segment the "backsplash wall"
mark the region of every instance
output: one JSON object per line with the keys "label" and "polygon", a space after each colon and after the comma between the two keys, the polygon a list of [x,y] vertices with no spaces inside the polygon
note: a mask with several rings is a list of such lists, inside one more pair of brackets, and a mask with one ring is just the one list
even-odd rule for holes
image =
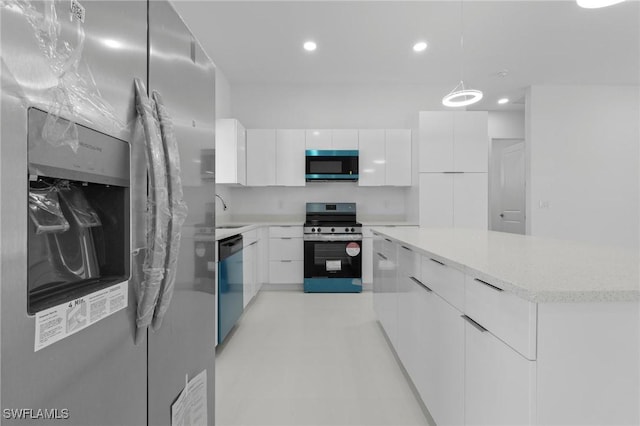
{"label": "backsplash wall", "polygon": [[228,202],[232,220],[237,221],[262,219],[267,221],[282,217],[286,217],[292,220],[304,220],[305,212],[305,202],[357,202],[358,217],[362,220],[387,220],[404,221],[406,216],[406,207],[405,198],[408,188],[394,187],[360,187],[355,183],[324,183],[311,183],[303,187],[257,187],[252,188],[234,187],[229,188],[229,198]]}

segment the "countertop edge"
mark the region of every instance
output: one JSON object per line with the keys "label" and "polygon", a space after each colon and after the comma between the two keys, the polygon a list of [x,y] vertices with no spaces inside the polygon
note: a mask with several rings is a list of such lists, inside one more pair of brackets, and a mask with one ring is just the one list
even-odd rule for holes
{"label": "countertop edge", "polygon": [[469,275],[475,275],[481,278],[489,279],[499,285],[504,290],[522,299],[535,303],[583,303],[614,302],[640,302],[640,291],[628,290],[581,291],[577,290],[573,291],[552,291],[546,290],[538,291],[529,289],[510,282],[486,272],[461,263],[458,261],[427,250],[422,247],[418,247],[408,241],[404,241],[386,233],[383,229],[373,227],[372,232],[382,235],[396,242],[407,246],[425,255],[441,261],[446,261],[448,265],[453,267]]}

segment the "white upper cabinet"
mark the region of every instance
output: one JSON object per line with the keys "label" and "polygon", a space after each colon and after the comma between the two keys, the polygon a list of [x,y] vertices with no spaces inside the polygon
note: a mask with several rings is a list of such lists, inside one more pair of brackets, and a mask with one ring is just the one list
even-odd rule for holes
{"label": "white upper cabinet", "polygon": [[381,186],[385,185],[386,179],[386,164],[385,141],[385,131],[381,129],[374,129],[370,130],[359,130],[360,145],[359,154],[359,179],[358,184],[361,186]]}
{"label": "white upper cabinet", "polygon": [[244,127],[237,119],[218,119],[216,122],[216,147],[215,162],[216,166],[215,171],[216,183],[223,184],[235,184],[246,185],[246,132]]}
{"label": "white upper cabinet", "polygon": [[309,129],[305,131],[305,143],[306,149],[321,150],[332,150],[332,139],[331,130],[321,129]]}
{"label": "white upper cabinet", "polygon": [[453,177],[453,226],[461,228],[488,229],[488,177],[487,173],[459,173],[461,174],[445,175]]}
{"label": "white upper cabinet", "polygon": [[386,160],[385,183],[389,186],[411,186],[412,171],[411,130],[407,129],[389,129],[385,131],[385,146]]}
{"label": "white upper cabinet", "polygon": [[424,111],[419,113],[419,131],[420,141],[419,146],[420,172],[436,172],[453,171],[453,112],[447,111]]}
{"label": "white upper cabinet", "polygon": [[454,170],[468,172],[488,172],[488,148],[489,144],[488,127],[488,113],[485,111],[463,111],[454,113],[453,140],[454,140],[453,151]]}
{"label": "white upper cabinet", "polygon": [[422,111],[419,116],[420,124],[420,172],[488,172],[488,113],[484,111]]}
{"label": "white upper cabinet", "polygon": [[246,133],[247,137],[247,186],[269,186],[276,185],[276,129],[248,129]]}
{"label": "white upper cabinet", "polygon": [[327,129],[309,129],[305,131],[305,141],[306,149],[321,150],[358,150],[358,130],[352,129],[329,130]]}
{"label": "white upper cabinet", "polygon": [[305,131],[292,129],[278,129],[276,132],[276,185],[291,186],[305,186]]}
{"label": "white upper cabinet", "polygon": [[373,129],[359,131],[359,186],[411,186],[411,130],[407,129]]}
{"label": "white upper cabinet", "polygon": [[359,150],[359,143],[358,130],[354,129],[341,129],[339,130],[331,130],[332,138],[332,149],[337,150]]}

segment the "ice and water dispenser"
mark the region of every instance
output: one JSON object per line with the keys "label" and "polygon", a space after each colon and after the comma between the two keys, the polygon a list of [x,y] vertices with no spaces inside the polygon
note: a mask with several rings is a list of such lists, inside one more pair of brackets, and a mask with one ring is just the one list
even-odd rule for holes
{"label": "ice and water dispenser", "polygon": [[[51,143],[42,136],[48,114],[32,107],[29,111],[28,154],[29,178],[28,201],[28,237],[27,310],[30,315],[128,279],[130,267],[129,200],[130,152],[129,143],[76,124],[77,138],[73,138],[74,146],[69,143]],[[68,126],[72,124],[57,118],[56,126]]]}

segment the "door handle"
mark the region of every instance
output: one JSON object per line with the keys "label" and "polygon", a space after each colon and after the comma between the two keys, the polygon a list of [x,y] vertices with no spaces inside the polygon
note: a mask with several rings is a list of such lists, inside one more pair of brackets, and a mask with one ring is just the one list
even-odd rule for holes
{"label": "door handle", "polygon": [[431,289],[416,278],[412,276],[409,277],[409,278],[416,283],[422,287],[429,292],[432,292],[432,289]]}
{"label": "door handle", "polygon": [[487,329],[482,326],[478,323],[466,315],[461,315],[461,319],[462,318],[482,333],[487,332]]}
{"label": "door handle", "polygon": [[161,286],[165,271],[166,252],[163,248],[167,238],[169,216],[166,212],[167,196],[166,166],[162,142],[159,137],[160,131],[157,121],[154,117],[152,104],[147,94],[145,84],[137,77],[135,81],[136,99],[136,108],[141,120],[144,132],[147,161],[150,203],[148,218],[150,223],[147,253],[143,264],[144,276],[144,282],[138,287],[142,290],[137,304],[136,331],[136,343],[141,342],[145,335],[146,330],[152,321]]}
{"label": "door handle", "polygon": [[489,283],[483,280],[476,278],[474,278],[474,281],[476,281],[495,290],[500,292],[504,291],[503,289]]}

